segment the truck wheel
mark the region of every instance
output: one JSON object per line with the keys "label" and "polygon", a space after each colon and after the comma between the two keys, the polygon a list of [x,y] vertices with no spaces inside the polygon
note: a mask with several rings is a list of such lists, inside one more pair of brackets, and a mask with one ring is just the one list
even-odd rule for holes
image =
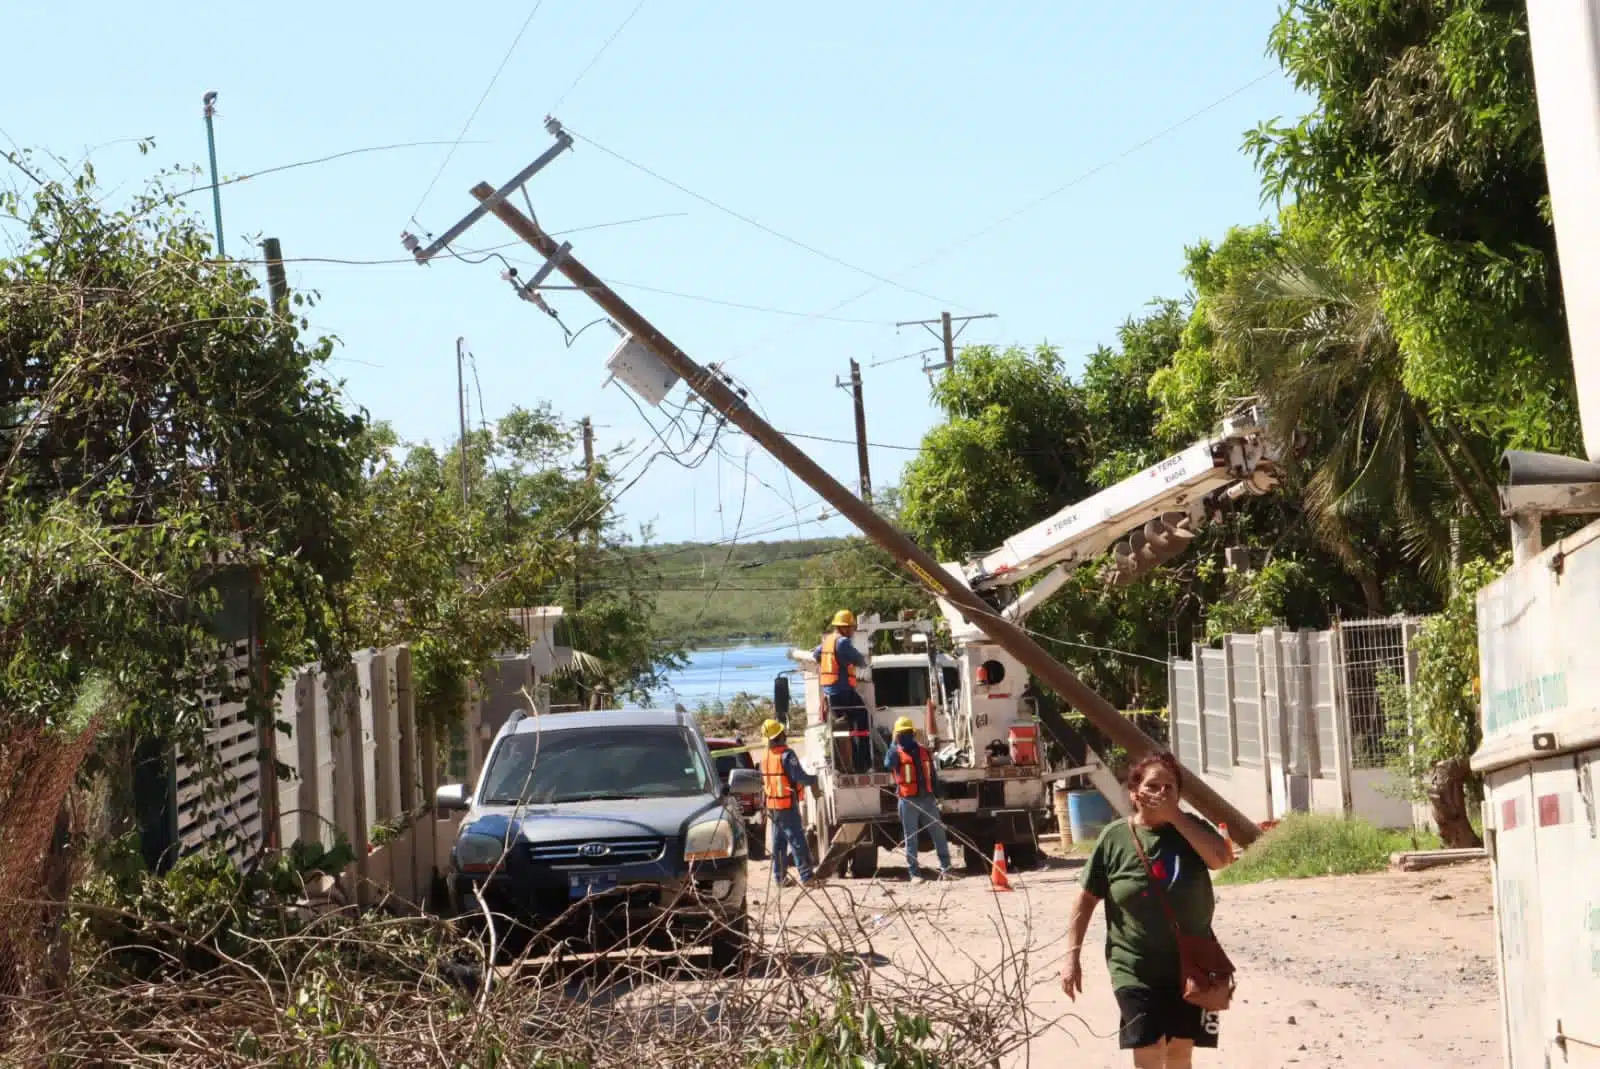
{"label": "truck wheel", "polygon": [[852,877],[858,879],[870,879],[876,876],[879,864],[879,849],[874,841],[854,847],[850,859],[850,868]]}
{"label": "truck wheel", "polygon": [[749,859],[757,861],[767,860],[769,854],[769,842],[770,828],[767,824],[763,823],[749,828],[748,853]]}
{"label": "truck wheel", "polygon": [[977,846],[963,842],[962,847],[963,865],[970,876],[987,876],[991,867],[991,858],[986,856]]}
{"label": "truck wheel", "polygon": [[1009,866],[1018,871],[1026,871],[1035,869],[1039,867],[1039,850],[1036,842],[1029,841],[1007,844],[1006,849]]}

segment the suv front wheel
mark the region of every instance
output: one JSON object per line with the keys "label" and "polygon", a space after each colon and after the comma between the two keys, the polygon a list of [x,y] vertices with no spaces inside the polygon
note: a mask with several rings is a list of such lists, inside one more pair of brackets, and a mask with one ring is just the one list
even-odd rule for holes
{"label": "suv front wheel", "polygon": [[723,974],[735,973],[742,970],[749,958],[750,945],[748,916],[741,907],[740,916],[715,930],[710,940],[710,965],[713,971]]}

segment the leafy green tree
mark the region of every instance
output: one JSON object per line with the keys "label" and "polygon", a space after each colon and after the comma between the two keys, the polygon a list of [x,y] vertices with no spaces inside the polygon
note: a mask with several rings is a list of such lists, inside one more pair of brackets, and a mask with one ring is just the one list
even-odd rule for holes
{"label": "leafy green tree", "polygon": [[1439,581],[1450,566],[1453,538],[1451,516],[1470,516],[1479,543],[1492,543],[1501,531],[1488,506],[1494,492],[1468,438],[1448,415],[1442,419],[1404,383],[1404,351],[1390,323],[1379,284],[1340,265],[1314,240],[1291,232],[1255,274],[1236,278],[1207,304],[1217,342],[1265,400],[1275,423],[1298,438],[1300,455],[1287,466],[1292,476],[1288,491],[1302,498],[1316,538],[1362,583],[1370,612],[1383,612],[1380,560],[1395,533],[1411,558]]}
{"label": "leafy green tree", "polygon": [[[195,751],[209,726],[202,690],[238,696],[231,674],[220,671],[218,637],[243,638],[250,630],[233,592],[255,588],[269,624],[261,634],[264,663],[276,671],[310,657],[338,658],[345,643],[330,589],[349,576],[353,551],[344,530],[328,521],[359,484],[359,417],[347,413],[319,367],[332,346],[303,340],[300,320],[270,310],[248,272],[212,261],[207,233],[174,208],[159,180],[123,209],[108,207],[89,170],[66,182],[41,180],[37,160],[14,158],[32,187],[0,191],[0,212],[19,225],[18,251],[0,263],[0,587],[0,736],[9,740],[0,797],[0,884],[25,898],[39,887],[41,853],[48,845],[47,868],[62,858],[60,804],[80,760],[99,731],[112,726]],[[256,677],[246,695],[257,718],[266,717],[273,679]]]}
{"label": "leafy green tree", "polygon": [[1404,352],[1402,379],[1415,397],[1508,444],[1566,452],[1577,444],[1571,376],[1529,49],[1525,4],[1515,0],[1290,0],[1269,45],[1295,83],[1315,99],[1314,111],[1294,123],[1265,123],[1246,140],[1261,166],[1268,197],[1289,199],[1324,225],[1341,260],[1381,283],[1383,304]]}
{"label": "leafy green tree", "polygon": [[1455,576],[1450,596],[1443,609],[1423,623],[1412,645],[1417,661],[1411,686],[1392,676],[1380,681],[1380,697],[1395,734],[1411,739],[1411,747],[1397,756],[1394,767],[1402,783],[1416,786],[1421,797],[1430,804],[1435,822],[1446,847],[1466,847],[1482,845],[1468,815],[1467,796],[1482,791],[1468,763],[1481,741],[1480,700],[1476,599],[1478,592],[1505,571],[1510,558],[1469,562]]}
{"label": "leafy green tree", "polygon": [[1050,347],[996,349],[982,345],[963,350],[956,367],[936,382],[932,399],[948,420],[925,435],[921,451],[907,467],[902,480],[902,519],[928,550],[946,560],[998,545],[1004,538],[1091,492],[1087,413],[1081,391],[1069,378],[1058,352]]}
{"label": "leafy green tree", "polygon": [[[1088,358],[1079,384],[1087,420],[1088,448],[1095,461],[1090,478],[1096,487],[1108,487],[1154,464],[1168,454],[1167,443],[1150,435],[1160,416],[1157,401],[1149,386],[1153,376],[1170,365],[1183,344],[1190,313],[1187,303],[1169,299],[1153,302],[1152,310],[1141,317],[1127,319],[1119,330],[1118,347],[1102,346]],[[1210,426],[1206,426],[1192,437],[1199,438]]]}
{"label": "leafy green tree", "polygon": [[369,478],[347,514],[359,549],[355,576],[347,591],[355,631],[367,644],[413,643],[418,710],[439,724],[457,716],[472,684],[496,654],[527,645],[511,610],[558,603],[568,610],[566,637],[582,654],[582,670],[558,682],[566,699],[610,701],[642,692],[676,661],[677,649],[654,631],[649,576],[637,559],[625,553],[610,503],[614,480],[606,457],[599,460],[591,482],[575,457],[579,429],[546,407],[513,410],[491,427],[470,433],[468,443],[442,453],[425,444],[402,445],[385,426],[368,438]]}

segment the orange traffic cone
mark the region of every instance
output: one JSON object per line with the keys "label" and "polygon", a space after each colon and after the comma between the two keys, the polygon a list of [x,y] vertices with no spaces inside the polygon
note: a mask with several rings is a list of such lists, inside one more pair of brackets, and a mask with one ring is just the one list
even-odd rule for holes
{"label": "orange traffic cone", "polygon": [[1003,843],[997,841],[995,845],[991,874],[992,892],[1009,892],[1013,890],[1008,880],[1005,848]]}

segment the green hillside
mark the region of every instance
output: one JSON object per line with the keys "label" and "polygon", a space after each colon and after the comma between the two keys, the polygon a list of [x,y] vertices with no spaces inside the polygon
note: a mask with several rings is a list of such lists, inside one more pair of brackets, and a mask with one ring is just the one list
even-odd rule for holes
{"label": "green hillside", "polygon": [[658,591],[658,613],[667,633],[698,646],[712,645],[735,639],[782,639],[799,593],[804,563],[847,545],[845,538],[818,539],[744,543],[735,545],[688,543],[654,545],[636,550],[641,567],[657,576],[653,585]]}

